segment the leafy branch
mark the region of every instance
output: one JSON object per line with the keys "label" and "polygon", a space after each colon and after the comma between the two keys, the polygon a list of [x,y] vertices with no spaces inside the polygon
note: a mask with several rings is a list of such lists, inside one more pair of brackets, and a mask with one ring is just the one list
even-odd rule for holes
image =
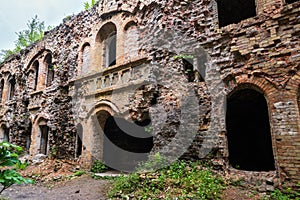
{"label": "leafy branch", "polygon": [[21,162],[18,157],[22,151],[22,148],[16,145],[8,143],[9,142],[1,142],[0,145],[0,184],[4,187],[0,190],[0,194],[6,189],[13,185],[14,184],[20,184],[25,183],[23,184],[33,183],[33,180],[25,178],[24,178],[15,170],[18,169],[23,168],[23,164]]}
{"label": "leafy branch", "polygon": [[13,54],[18,53],[24,48],[25,48],[35,42],[41,40],[44,36],[44,31],[52,29],[52,27],[50,26],[46,28],[44,24],[44,22],[40,22],[36,14],[35,17],[28,21],[27,25],[27,29],[16,33],[18,37],[18,38],[15,42],[15,48],[12,50],[3,50],[3,48],[0,52],[0,61],[2,62]]}
{"label": "leafy branch", "polygon": [[96,5],[96,0],[91,0],[90,4],[89,2],[84,2],[84,6],[85,10],[89,10],[90,8],[94,7],[95,3]]}

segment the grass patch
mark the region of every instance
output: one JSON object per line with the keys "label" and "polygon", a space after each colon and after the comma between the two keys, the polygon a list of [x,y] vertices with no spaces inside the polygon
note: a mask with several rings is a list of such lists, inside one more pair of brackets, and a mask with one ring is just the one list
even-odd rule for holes
{"label": "grass patch", "polygon": [[208,169],[203,170],[201,165],[198,163],[179,161],[177,161],[168,167],[163,168],[159,170],[145,173],[134,173],[127,176],[121,176],[115,179],[112,187],[108,194],[110,198],[139,199],[211,199],[220,199],[224,185],[224,181],[220,178],[216,176]]}

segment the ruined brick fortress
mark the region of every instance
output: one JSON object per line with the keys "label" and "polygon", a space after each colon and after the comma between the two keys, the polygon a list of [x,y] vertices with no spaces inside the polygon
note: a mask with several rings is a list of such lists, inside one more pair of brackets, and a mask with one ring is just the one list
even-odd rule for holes
{"label": "ruined brick fortress", "polygon": [[84,167],[96,159],[105,161],[110,167],[122,170],[126,170],[138,161],[147,159],[148,154],[159,152],[166,157],[177,158],[211,160],[215,166],[227,173],[248,177],[265,177],[265,188],[283,184],[296,185],[300,180],[300,0],[171,0],[167,1],[137,0],[101,0],[96,6],[75,16],[66,17],[61,25],[46,33],[43,39],[4,61],[0,66],[0,94],[1,98],[0,111],[0,139],[23,146],[31,157],[40,154],[61,158],[78,159]]}

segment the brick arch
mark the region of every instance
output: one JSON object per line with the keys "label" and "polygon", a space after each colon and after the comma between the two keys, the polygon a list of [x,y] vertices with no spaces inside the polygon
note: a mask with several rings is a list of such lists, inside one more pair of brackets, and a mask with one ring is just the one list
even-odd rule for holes
{"label": "brick arch", "polygon": [[100,110],[106,111],[112,115],[116,115],[121,112],[120,111],[118,107],[112,102],[108,100],[103,99],[99,101],[98,101],[92,109],[91,108],[87,115],[87,118],[91,118],[90,117],[95,115],[97,112],[102,111]]}
{"label": "brick arch", "polygon": [[278,88],[275,87],[274,84],[273,84],[264,78],[259,77],[255,77],[253,76],[249,78],[248,75],[243,75],[245,74],[238,76],[237,76],[229,80],[225,81],[226,93],[228,95],[238,89],[242,87],[249,87],[258,91],[260,91],[264,94],[267,101],[268,102],[275,93],[278,92]]}
{"label": "brick arch", "polygon": [[47,53],[51,53],[53,52],[49,49],[45,49],[44,47],[40,48],[42,47],[38,48],[32,51],[28,57],[28,60],[24,66],[25,66],[25,71],[27,71],[31,69],[32,65],[36,60],[41,58],[44,59],[44,57]]}
{"label": "brick arch", "polygon": [[[260,77],[253,77],[255,76],[248,77],[248,75],[241,75],[233,78],[229,80],[225,81],[225,88],[227,97],[229,97],[240,90],[247,89],[251,89],[256,91],[259,93],[263,94],[267,104],[268,114],[269,116],[270,130],[272,147],[274,159],[276,160],[277,156],[277,152],[276,139],[274,125],[275,121],[273,118],[272,112],[271,112],[274,106],[273,106],[275,102],[276,96],[280,91],[272,83],[265,79]],[[278,168],[278,167],[275,161],[275,168],[279,169]]]}
{"label": "brick arch", "polygon": [[46,154],[49,148],[49,139],[48,141],[49,135],[49,128],[47,125],[47,124],[49,117],[45,114],[39,114],[41,115],[37,115],[32,122],[31,144],[30,147],[30,155],[33,156],[41,153]]}

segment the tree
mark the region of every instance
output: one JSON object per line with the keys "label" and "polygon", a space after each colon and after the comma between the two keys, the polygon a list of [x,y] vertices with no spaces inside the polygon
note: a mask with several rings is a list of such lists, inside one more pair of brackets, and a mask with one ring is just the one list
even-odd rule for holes
{"label": "tree", "polygon": [[0,194],[6,189],[13,185],[14,184],[20,184],[25,183],[25,184],[29,183],[33,183],[33,180],[25,178],[24,178],[15,170],[18,168],[23,168],[23,164],[21,162],[18,157],[21,152],[22,152],[22,148],[16,145],[11,144],[7,142],[1,142],[0,145],[0,184],[4,187],[0,190]]}
{"label": "tree", "polygon": [[96,0],[91,0],[91,3],[87,2],[84,2],[84,6],[85,10],[89,10],[91,8],[96,4]]}
{"label": "tree", "polygon": [[[1,62],[3,61],[13,54],[20,52],[23,48],[25,48],[35,42],[41,40],[44,36],[45,27],[44,22],[41,22],[38,18],[36,14],[35,17],[28,21],[27,25],[27,29],[16,33],[18,37],[18,38],[15,42],[15,48],[12,50],[1,50],[0,54],[0,58]],[[50,30],[51,28],[52,27],[48,27],[47,30]]]}

